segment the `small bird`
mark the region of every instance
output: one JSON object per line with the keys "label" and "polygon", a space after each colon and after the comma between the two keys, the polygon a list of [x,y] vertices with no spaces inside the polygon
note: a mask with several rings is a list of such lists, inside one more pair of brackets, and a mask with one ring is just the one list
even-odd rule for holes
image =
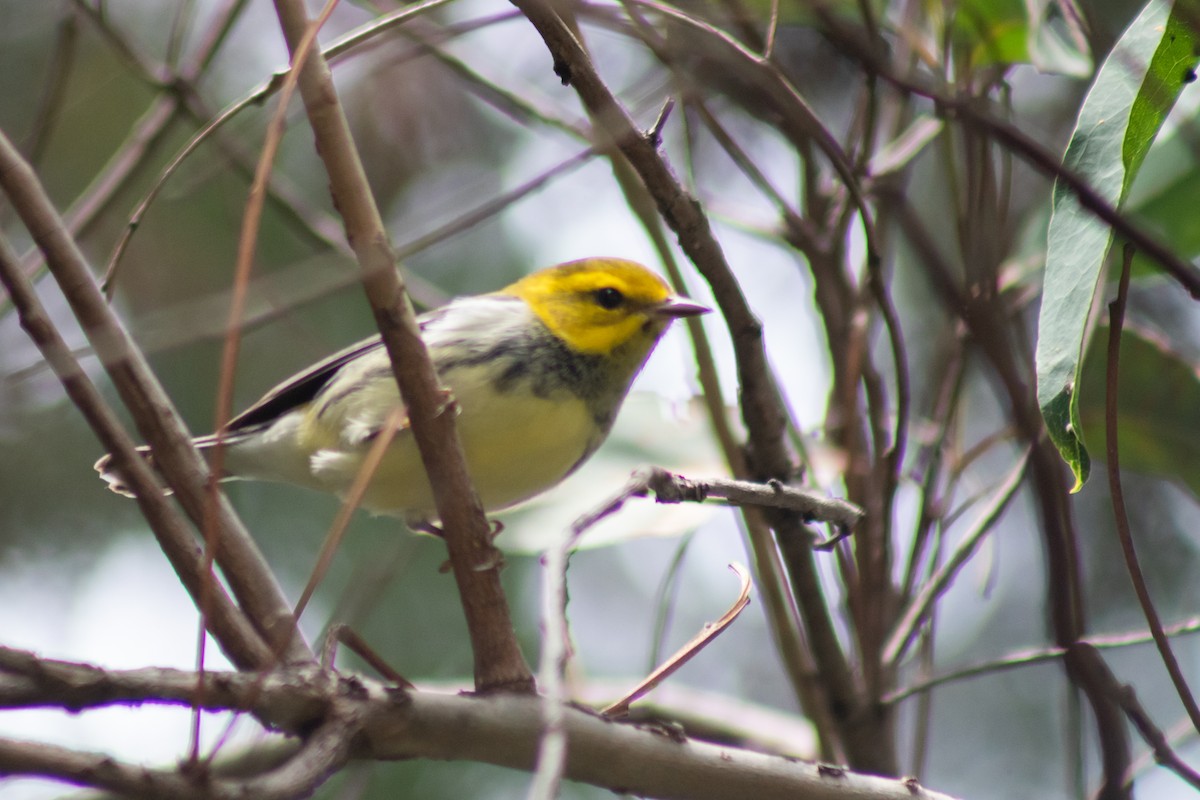
{"label": "small bird", "polygon": [[[460,298],[417,318],[434,365],[458,410],[457,426],[469,470],[485,510],[492,512],[520,503],[556,485],[588,459],[607,436],[631,384],[672,320],[707,313],[710,309],[673,294],[661,278],[639,263],[615,258],[589,258],[539,270],[494,293]],[[331,356],[281,383],[230,422],[224,435],[223,478],[284,482],[341,495],[350,488],[374,439],[401,401],[388,356],[378,335]],[[433,496],[411,431],[401,425],[363,495],[362,506],[377,513],[404,517],[411,525],[426,529],[436,517]],[[113,491],[131,494],[107,454],[94,466]],[[215,434],[193,440],[202,453],[210,454],[217,443]]]}

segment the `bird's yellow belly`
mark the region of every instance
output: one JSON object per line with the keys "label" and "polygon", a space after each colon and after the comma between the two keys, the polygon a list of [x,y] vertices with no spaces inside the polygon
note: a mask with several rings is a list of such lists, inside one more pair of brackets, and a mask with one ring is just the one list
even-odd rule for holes
{"label": "bird's yellow belly", "polygon": [[[548,400],[522,392],[480,395],[467,391],[459,395],[471,401],[463,403],[456,423],[469,470],[484,508],[491,512],[524,501],[561,481],[591,447],[596,433],[593,418],[583,402],[574,396]],[[411,432],[405,431],[393,441],[364,497],[363,506],[379,512],[434,516],[434,500]]]}

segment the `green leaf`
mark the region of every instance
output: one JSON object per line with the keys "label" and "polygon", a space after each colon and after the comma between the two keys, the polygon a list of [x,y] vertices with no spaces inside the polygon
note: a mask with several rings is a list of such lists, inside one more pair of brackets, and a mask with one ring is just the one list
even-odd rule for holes
{"label": "green leaf", "polygon": [[953,33],[955,43],[973,68],[996,65],[1029,63],[1044,72],[1081,76],[1090,75],[1091,59],[1074,43],[1083,41],[1083,35],[1068,36],[1060,32],[1060,28],[1073,28],[1068,18],[1050,19],[1059,12],[1057,4],[1043,0],[961,0],[954,6]]}
{"label": "green leaf", "polygon": [[[1200,427],[1200,370],[1173,351],[1156,335],[1125,328],[1121,337],[1117,423],[1121,469],[1165,477],[1187,486],[1194,496],[1200,499],[1200,438],[1191,434]],[[1103,452],[1105,446],[1105,381],[1108,328],[1100,328],[1090,348],[1081,377],[1080,415],[1085,433]]]}
{"label": "green leaf", "polygon": [[[1187,21],[1199,10],[1195,0],[1182,1],[1175,7],[1163,0],[1152,0],[1127,30],[1104,63],[1082,107],[1063,161],[1064,168],[1081,177],[1107,201],[1119,207],[1156,134],[1196,65],[1196,37]],[[1037,344],[1038,401],[1050,436],[1076,477],[1075,491],[1087,480],[1090,463],[1079,422],[1079,392],[1072,391],[1078,382],[1084,338],[1096,288],[1113,235],[1109,227],[1081,206],[1073,193],[1058,182],[1054,189]]]}
{"label": "green leaf", "polygon": [[[1182,258],[1191,260],[1200,255],[1200,215],[1195,212],[1200,206],[1200,167],[1193,163],[1190,169],[1143,201],[1134,210],[1136,219],[1148,229],[1152,231],[1178,255]],[[1152,272],[1159,273],[1152,260],[1139,254],[1134,260],[1134,273],[1136,277]]]}

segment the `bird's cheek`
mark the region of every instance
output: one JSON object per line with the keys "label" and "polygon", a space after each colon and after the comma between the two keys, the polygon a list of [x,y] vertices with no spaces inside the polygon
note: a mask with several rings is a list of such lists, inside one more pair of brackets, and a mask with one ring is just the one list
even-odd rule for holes
{"label": "bird's cheek", "polygon": [[645,335],[656,338],[662,334],[667,326],[668,321],[652,317],[647,317],[641,326],[641,330]]}

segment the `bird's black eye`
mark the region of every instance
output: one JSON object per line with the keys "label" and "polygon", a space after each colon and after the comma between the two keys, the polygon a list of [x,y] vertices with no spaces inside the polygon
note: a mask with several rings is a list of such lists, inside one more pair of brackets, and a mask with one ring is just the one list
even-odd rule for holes
{"label": "bird's black eye", "polygon": [[612,310],[618,308],[625,300],[624,296],[620,290],[610,287],[605,287],[595,291],[595,299],[598,305],[607,310]]}

